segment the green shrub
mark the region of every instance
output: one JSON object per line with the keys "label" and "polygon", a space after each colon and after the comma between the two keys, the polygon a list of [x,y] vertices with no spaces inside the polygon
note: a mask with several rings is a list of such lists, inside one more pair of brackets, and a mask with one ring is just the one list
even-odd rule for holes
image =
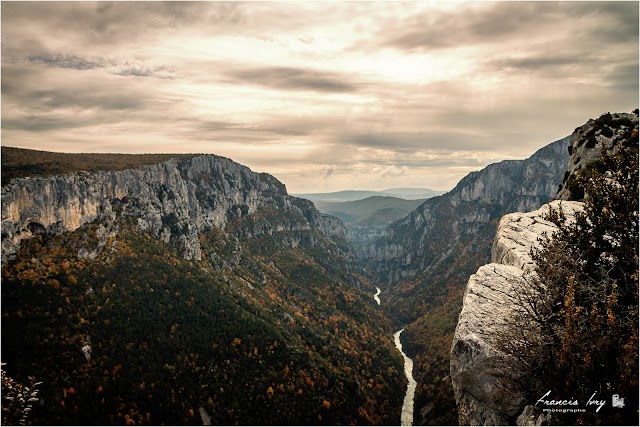
{"label": "green shrub", "polygon": [[594,148],[597,144],[598,141],[594,133],[587,138],[586,148]]}
{"label": "green shrub", "polygon": [[567,222],[562,211],[551,211],[547,218],[558,226],[558,231],[542,243],[541,249],[532,251],[537,273],[517,293],[521,315],[513,317],[510,325],[495,343],[506,355],[504,362],[513,368],[511,380],[534,401],[551,389],[550,400],[577,399],[584,404],[596,392],[595,399],[605,399],[608,403],[614,393],[625,399],[625,408],[612,408],[608,405],[597,412],[592,408],[580,413],[553,413],[552,424],[626,425],[637,423],[638,391],[638,182],[638,152],[636,148],[623,148],[616,154],[603,153],[603,158],[571,177],[588,195],[583,212],[576,214],[575,221]]}

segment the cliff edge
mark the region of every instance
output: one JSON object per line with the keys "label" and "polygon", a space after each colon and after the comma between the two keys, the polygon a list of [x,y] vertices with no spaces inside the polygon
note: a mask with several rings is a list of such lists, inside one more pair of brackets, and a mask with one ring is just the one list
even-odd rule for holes
{"label": "cliff edge", "polygon": [[557,227],[543,218],[550,208],[556,209],[561,206],[568,220],[572,220],[576,212],[582,210],[582,202],[554,201],[537,210],[526,213],[514,213],[506,215],[500,220],[492,250],[492,263],[482,266],[469,279],[450,354],[450,372],[461,425],[531,425],[543,421],[532,416],[529,408],[525,408],[525,402],[522,394],[506,385],[501,378],[504,367],[499,364],[501,354],[491,343],[501,324],[515,313],[515,288],[526,285],[526,275],[533,273],[534,263],[530,256],[531,249],[539,244],[539,237],[552,234]]}
{"label": "cliff edge", "polygon": [[128,217],[135,221],[140,229],[149,231],[166,242],[174,242],[181,248],[184,258],[198,260],[202,256],[198,233],[210,227],[222,229],[227,222],[254,214],[259,210],[269,208],[293,214],[299,220],[291,221],[284,219],[282,224],[268,225],[252,231],[256,234],[270,233],[275,230],[315,228],[328,237],[346,238],[346,230],[338,219],[318,212],[310,201],[289,196],[284,185],[271,175],[253,172],[248,168],[229,159],[213,155],[200,155],[189,159],[175,158],[161,163],[125,170],[90,172],[77,172],[56,176],[16,178],[2,188],[2,262],[16,254],[22,240],[39,233],[58,233],[75,230],[81,226],[98,220],[105,225],[105,233],[114,234],[109,225],[115,223],[116,214]]}

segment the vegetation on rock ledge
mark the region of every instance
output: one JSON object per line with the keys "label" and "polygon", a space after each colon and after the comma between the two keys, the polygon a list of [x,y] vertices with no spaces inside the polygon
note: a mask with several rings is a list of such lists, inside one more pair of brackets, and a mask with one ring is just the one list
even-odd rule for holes
{"label": "vegetation on rock ledge", "polygon": [[[520,389],[525,390],[532,405],[550,389],[548,400],[578,399],[584,405],[590,397],[607,402],[602,410],[588,409],[583,413],[553,413],[553,424],[583,424],[628,425],[637,423],[638,393],[638,240],[638,147],[623,146],[613,153],[603,152],[601,167],[586,170],[575,178],[586,197],[584,212],[577,214],[575,220],[567,222],[562,212],[551,211],[548,218],[560,228],[551,238],[544,241],[541,249],[532,253],[537,264],[536,275],[530,281],[531,287],[523,288],[519,296],[523,315],[514,317],[512,326],[498,341],[499,348],[505,352]],[[612,408],[610,402],[614,393],[625,399],[625,408]]]}

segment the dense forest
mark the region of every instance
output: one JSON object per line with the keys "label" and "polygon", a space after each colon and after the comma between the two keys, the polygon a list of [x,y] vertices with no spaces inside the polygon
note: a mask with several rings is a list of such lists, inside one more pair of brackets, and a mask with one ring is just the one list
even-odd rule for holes
{"label": "dense forest", "polygon": [[[93,223],[60,235],[39,234],[23,242],[15,260],[7,263],[2,270],[2,358],[5,372],[16,382],[25,385],[37,383],[38,399],[27,419],[34,424],[201,424],[207,416],[213,424],[398,424],[406,379],[402,374],[402,359],[392,343],[392,325],[371,297],[374,287],[352,271],[346,242],[335,242],[313,229],[254,234],[254,230],[278,219],[281,212],[259,211],[249,217],[230,221],[224,230],[210,229],[201,234],[203,261],[185,261],[173,246],[137,229],[134,217],[119,216],[116,231],[106,232],[103,224]],[[5,413],[4,424],[13,422]]]}

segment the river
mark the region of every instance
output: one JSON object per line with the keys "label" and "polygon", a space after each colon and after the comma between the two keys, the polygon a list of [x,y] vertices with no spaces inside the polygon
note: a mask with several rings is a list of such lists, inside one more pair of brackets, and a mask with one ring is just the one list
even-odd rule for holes
{"label": "river", "polygon": [[[403,352],[400,337],[401,334],[404,330],[404,328],[394,333],[393,335],[396,348],[401,352],[404,360],[404,373],[408,380],[407,389],[403,403],[401,415],[401,426],[413,426],[414,399],[415,389],[417,384],[413,377],[412,370],[413,372],[413,361]],[[373,297],[379,306],[381,302],[379,298],[381,291],[379,287],[376,287],[377,292]]]}
{"label": "river", "polygon": [[381,303],[379,296],[381,292],[381,289],[378,287],[376,287],[377,292],[376,293],[373,297],[375,301],[376,301],[379,306]]}
{"label": "river", "polygon": [[415,389],[417,384],[412,375],[413,367],[413,361],[403,352],[400,337],[401,334],[404,330],[404,328],[394,333],[394,341],[396,346],[403,356],[404,362],[404,372],[409,382],[407,386],[407,389],[403,403],[401,417],[401,426],[413,426],[414,399]]}

